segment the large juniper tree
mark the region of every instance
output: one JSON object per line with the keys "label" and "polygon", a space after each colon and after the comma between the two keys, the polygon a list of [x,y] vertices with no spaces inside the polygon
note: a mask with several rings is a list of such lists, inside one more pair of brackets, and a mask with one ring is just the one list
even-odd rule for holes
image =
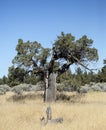
{"label": "large juniper tree", "polygon": [[45,101],[54,101],[56,97],[55,95],[56,87],[56,77],[60,75],[69,69],[70,65],[75,64],[79,64],[86,68],[86,69],[90,70],[87,66],[87,64],[91,61],[97,61],[98,59],[98,53],[96,48],[92,47],[93,41],[92,39],[87,38],[87,36],[85,35],[80,38],[81,39],[75,40],[75,37],[70,34],[71,33],[66,34],[62,32],[60,36],[58,36],[56,40],[54,42],[52,49],[48,48],[44,48],[41,44],[36,41],[35,42],[31,42],[29,41],[25,42],[21,39],[18,40],[18,43],[16,47],[17,55],[14,57],[13,62],[14,66],[17,68],[24,68],[27,74],[28,73],[35,73],[36,75],[40,75],[45,82]]}

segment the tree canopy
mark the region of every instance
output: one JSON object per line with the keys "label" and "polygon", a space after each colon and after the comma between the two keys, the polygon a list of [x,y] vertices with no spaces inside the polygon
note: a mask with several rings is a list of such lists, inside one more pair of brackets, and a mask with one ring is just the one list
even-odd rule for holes
{"label": "tree canopy", "polygon": [[[96,48],[92,47],[93,41],[94,40],[90,39],[85,35],[80,38],[81,39],[76,40],[74,36],[73,37],[71,33],[64,34],[66,33],[62,32],[61,31],[61,35],[56,37],[58,38],[54,41],[52,49],[48,48],[44,48],[41,44],[36,41],[32,42],[29,41],[25,42],[21,39],[18,40],[18,43],[16,47],[17,54],[14,58],[12,62],[16,68],[24,68],[24,69],[26,72],[27,73],[44,74],[45,69],[48,70],[49,74],[55,72],[59,75],[63,73],[69,69],[70,65],[74,64],[79,64],[86,68],[86,69],[90,69],[87,67],[87,63],[91,61],[97,61],[98,59],[98,52]],[[86,62],[86,66],[85,64]]]}

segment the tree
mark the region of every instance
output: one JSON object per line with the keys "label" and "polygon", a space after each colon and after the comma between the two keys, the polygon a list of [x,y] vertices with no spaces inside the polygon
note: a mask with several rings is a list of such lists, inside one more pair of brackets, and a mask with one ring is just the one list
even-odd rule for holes
{"label": "tree", "polygon": [[104,66],[100,69],[102,70],[98,72],[97,80],[100,82],[106,82],[106,59],[104,59],[103,62]]}
{"label": "tree", "polygon": [[10,66],[12,67],[9,67],[8,73],[9,71],[8,76],[8,83],[10,87],[11,85],[11,87],[16,85],[20,85],[19,84],[24,82],[24,78],[26,74],[25,70],[22,68],[17,68],[19,67],[15,68],[14,66]]}
{"label": "tree", "polygon": [[106,82],[106,64],[101,70],[101,82]]}
{"label": "tree", "polygon": [[56,87],[56,77],[59,76],[68,70],[70,66],[71,65],[75,63],[75,64],[79,64],[87,69],[91,71],[88,67],[87,64],[88,63],[91,61],[97,61],[98,59],[98,53],[96,48],[92,48],[93,41],[92,39],[88,39],[86,35],[82,36],[83,37],[78,40],[75,40],[75,37],[70,34],[71,33],[66,34],[62,32],[60,36],[58,36],[53,45],[53,48],[51,49],[42,47],[41,44],[35,41],[36,42],[31,42],[29,41],[25,42],[21,39],[18,40],[18,43],[16,47],[17,54],[13,60],[13,63],[16,67],[25,69],[26,73],[34,73],[41,76],[41,77],[45,82],[45,101],[54,101],[56,97],[55,95]]}
{"label": "tree", "polygon": [[8,79],[5,75],[1,78],[0,79],[0,85],[3,84],[7,84],[8,83]]}

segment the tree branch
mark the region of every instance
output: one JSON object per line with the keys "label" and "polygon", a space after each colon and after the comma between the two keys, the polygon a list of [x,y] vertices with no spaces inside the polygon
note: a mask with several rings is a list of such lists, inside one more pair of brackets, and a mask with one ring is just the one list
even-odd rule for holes
{"label": "tree branch", "polygon": [[90,71],[91,73],[93,69],[90,69],[82,63],[81,62],[81,61],[77,59],[77,58],[73,56],[73,57],[78,63],[79,64],[85,68],[86,69]]}
{"label": "tree branch", "polygon": [[66,63],[59,69],[58,69],[57,73],[58,71],[58,76],[59,76],[69,69],[70,65],[74,63],[72,62],[68,62]]}

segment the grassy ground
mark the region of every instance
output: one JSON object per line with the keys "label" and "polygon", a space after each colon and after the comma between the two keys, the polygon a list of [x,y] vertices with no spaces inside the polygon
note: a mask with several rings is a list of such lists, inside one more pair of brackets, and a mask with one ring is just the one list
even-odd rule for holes
{"label": "grassy ground", "polygon": [[[30,93],[30,95],[24,96],[24,98],[20,99],[14,96],[14,94],[9,92],[6,95],[0,96],[0,130],[106,130],[106,93],[101,93],[103,92],[97,93],[91,93],[87,94],[84,96],[78,96],[78,98],[76,98],[76,94],[74,93],[65,93],[69,96],[70,96],[76,100],[78,101],[76,102],[73,100],[65,102],[61,101],[57,101],[56,103],[48,104],[43,102],[43,100],[39,97],[38,99],[34,93]],[[45,126],[41,126],[40,119],[41,116],[45,116],[46,107],[50,105],[52,109],[53,118],[62,117],[63,117],[64,120],[62,124],[51,125],[49,124]]]}

